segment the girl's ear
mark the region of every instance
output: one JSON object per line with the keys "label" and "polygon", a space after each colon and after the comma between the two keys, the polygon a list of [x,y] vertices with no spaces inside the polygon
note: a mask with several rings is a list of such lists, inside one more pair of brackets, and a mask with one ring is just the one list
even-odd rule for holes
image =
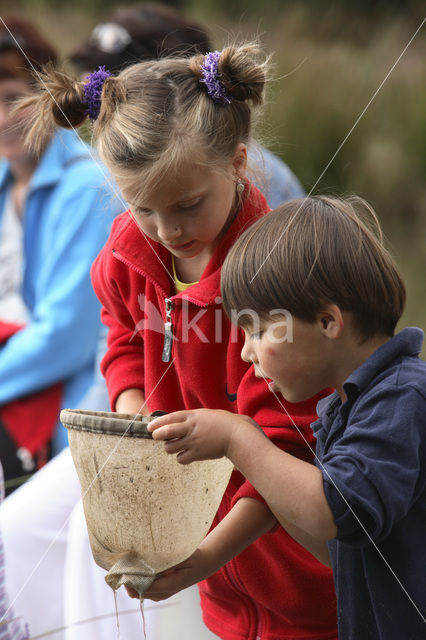
{"label": "girl's ear", "polygon": [[335,339],[341,336],[344,326],[344,318],[341,310],[337,305],[334,304],[328,305],[317,315],[317,320],[320,324],[320,330],[325,336],[331,339]]}
{"label": "girl's ear", "polygon": [[235,173],[235,177],[241,179],[245,177],[247,166],[247,146],[243,143],[238,143],[231,161],[232,167]]}

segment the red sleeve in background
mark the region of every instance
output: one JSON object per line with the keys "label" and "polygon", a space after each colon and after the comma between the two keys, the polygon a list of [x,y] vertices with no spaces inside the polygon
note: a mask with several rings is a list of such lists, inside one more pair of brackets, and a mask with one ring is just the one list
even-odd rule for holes
{"label": "red sleeve in background", "polygon": [[6,341],[10,337],[24,327],[24,325],[9,322],[5,322],[0,320],[0,344]]}
{"label": "red sleeve in background", "polygon": [[[15,443],[17,448],[24,447],[34,456],[52,437],[58,421],[64,385],[60,382],[50,386],[46,389],[42,389],[31,394],[16,399],[0,407],[0,418]],[[24,325],[0,321],[0,345],[5,342],[24,327]]]}

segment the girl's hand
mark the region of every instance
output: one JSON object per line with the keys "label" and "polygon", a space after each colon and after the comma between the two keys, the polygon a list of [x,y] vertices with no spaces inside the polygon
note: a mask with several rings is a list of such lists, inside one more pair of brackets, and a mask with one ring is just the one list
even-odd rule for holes
{"label": "girl's hand", "polygon": [[[201,550],[197,549],[188,559],[177,565],[161,573],[145,592],[144,598],[156,601],[164,600],[168,598],[182,590],[199,582],[215,572],[217,568],[207,556],[207,554],[203,554]],[[133,589],[126,586],[127,594],[133,598],[139,598],[139,594]]]}
{"label": "girl's hand", "polygon": [[129,586],[125,585],[124,585],[128,595],[129,595],[130,598],[136,599],[140,599],[139,594],[135,589]]}
{"label": "girl's hand", "polygon": [[148,430],[152,432],[154,440],[165,440],[165,450],[171,454],[177,453],[178,462],[185,464],[198,460],[220,458],[228,455],[229,448],[234,438],[242,437],[240,432],[249,428],[260,428],[251,418],[222,410],[197,409],[174,412],[153,420],[148,426]]}

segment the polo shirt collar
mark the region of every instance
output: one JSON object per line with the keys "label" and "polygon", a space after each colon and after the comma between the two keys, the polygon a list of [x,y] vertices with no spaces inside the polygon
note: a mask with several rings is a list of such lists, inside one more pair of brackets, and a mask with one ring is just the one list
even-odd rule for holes
{"label": "polo shirt collar", "polygon": [[[385,369],[392,361],[401,356],[417,356],[421,351],[424,338],[424,333],[420,328],[410,327],[403,330],[378,348],[370,357],[347,378],[343,385],[344,390],[350,404],[381,370]],[[327,423],[332,417],[341,404],[341,400],[337,390],[334,393],[319,401],[316,408],[319,419],[312,426],[314,433]]]}
{"label": "polo shirt collar", "polygon": [[358,395],[361,390],[365,389],[378,372],[388,367],[391,362],[397,358],[403,356],[416,356],[421,352],[424,335],[422,329],[411,327],[403,330],[398,334],[394,336],[381,346],[357,369],[347,378],[343,385],[344,390],[349,400],[354,394]]}

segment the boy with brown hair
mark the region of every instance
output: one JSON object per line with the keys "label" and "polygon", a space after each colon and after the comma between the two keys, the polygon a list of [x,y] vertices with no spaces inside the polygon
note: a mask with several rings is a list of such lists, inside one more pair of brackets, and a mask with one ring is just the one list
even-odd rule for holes
{"label": "boy with brown hair", "polygon": [[[165,449],[183,463],[227,455],[265,499],[272,512],[292,536],[325,563],[331,558],[338,600],[339,634],[340,640],[421,639],[426,631],[426,555],[424,541],[426,518],[426,422],[425,415],[426,363],[419,359],[424,333],[411,327],[393,335],[405,303],[405,288],[391,256],[384,248],[376,215],[363,201],[320,197],[291,201],[262,218],[239,238],[226,258],[222,273],[222,293],[226,311],[246,333],[242,359],[253,362],[257,376],[272,379],[271,390],[281,393],[287,401],[296,403],[331,385],[337,391],[317,404],[318,420],[311,426],[317,439],[316,467],[276,448],[251,419],[221,411],[201,410],[176,412],[151,423],[154,439],[166,440]],[[152,592],[165,593],[174,576],[173,572],[155,581]],[[369,223],[361,221],[361,210],[378,230],[378,238]]]}

